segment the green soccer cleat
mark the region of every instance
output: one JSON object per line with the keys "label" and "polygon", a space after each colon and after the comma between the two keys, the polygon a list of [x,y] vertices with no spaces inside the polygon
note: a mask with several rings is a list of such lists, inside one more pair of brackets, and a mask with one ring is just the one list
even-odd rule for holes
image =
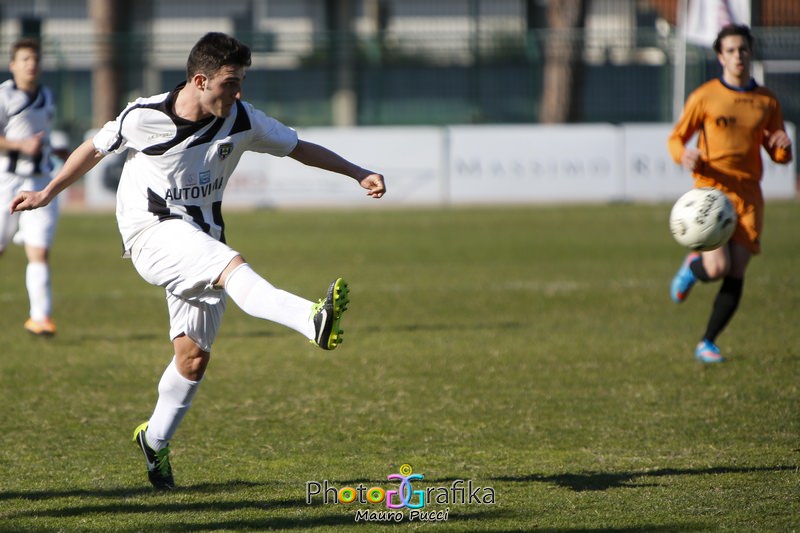
{"label": "green soccer cleat", "polygon": [[342,315],[349,301],[349,291],[347,283],[340,277],[330,285],[324,300],[322,299],[312,307],[312,317],[315,328],[315,337],[311,342],[326,350],[332,350],[342,343],[343,332],[340,328]]}
{"label": "green soccer cleat", "polygon": [[172,490],[175,486],[170,462],[168,457],[170,452],[168,446],[157,452],[150,447],[146,440],[145,434],[148,426],[148,421],[137,427],[134,431],[133,437],[133,441],[137,443],[141,449],[145,457],[148,470],[148,478],[152,485],[158,490]]}

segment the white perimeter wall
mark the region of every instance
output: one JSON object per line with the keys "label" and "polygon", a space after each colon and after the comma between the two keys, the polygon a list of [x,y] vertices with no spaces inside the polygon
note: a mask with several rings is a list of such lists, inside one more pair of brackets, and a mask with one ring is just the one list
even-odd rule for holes
{"label": "white perimeter wall", "polygon": [[[504,204],[526,204],[556,202],[673,201],[692,186],[690,175],[670,159],[665,143],[673,125],[664,124],[587,125],[546,126],[542,125],[423,127],[312,128],[299,130],[300,138],[326,146],[355,162],[383,173],[387,178],[388,194],[378,204],[413,205]],[[248,153],[242,159],[226,191],[225,206],[271,206],[280,207],[328,205],[352,207],[374,205],[355,182],[337,175],[304,166],[291,159]],[[766,198],[794,198],[796,193],[796,163],[776,166],[764,152],[765,172],[762,185]],[[86,177],[86,205],[92,208],[113,208],[114,194],[104,183],[103,173],[116,162],[107,158]],[[787,128],[796,148],[795,125],[788,124]]]}

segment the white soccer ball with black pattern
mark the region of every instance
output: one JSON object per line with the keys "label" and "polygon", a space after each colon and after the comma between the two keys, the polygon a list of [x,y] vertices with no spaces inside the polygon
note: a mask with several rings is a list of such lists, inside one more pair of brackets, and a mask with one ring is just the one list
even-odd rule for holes
{"label": "white soccer ball with black pattern", "polygon": [[691,189],[679,198],[675,203],[671,211],[669,222],[672,235],[679,244],[695,251],[706,251],[716,249],[728,242],[734,231],[737,220],[737,215],[731,202],[725,193],[718,189],[709,187]]}

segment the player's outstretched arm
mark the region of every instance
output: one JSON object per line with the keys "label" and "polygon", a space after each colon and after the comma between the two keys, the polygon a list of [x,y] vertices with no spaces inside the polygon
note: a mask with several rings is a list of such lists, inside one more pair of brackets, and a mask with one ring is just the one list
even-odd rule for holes
{"label": "player's outstretched arm", "polygon": [[322,146],[299,139],[297,145],[288,156],[306,165],[315,167],[352,177],[367,191],[367,195],[376,198],[380,198],[386,193],[386,188],[383,175],[363,168],[348,161],[332,151]]}
{"label": "player's outstretched arm", "polygon": [[57,175],[43,190],[37,192],[33,191],[22,191],[11,201],[10,212],[15,212],[34,209],[45,206],[51,202],[60,192],[76,181],[94,167],[104,156],[95,149],[92,139],[89,139],[83,143],[70,155]]}

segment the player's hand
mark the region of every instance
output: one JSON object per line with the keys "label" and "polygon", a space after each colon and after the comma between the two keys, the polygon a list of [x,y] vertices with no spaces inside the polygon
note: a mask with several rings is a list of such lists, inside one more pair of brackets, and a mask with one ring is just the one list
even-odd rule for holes
{"label": "player's hand", "polygon": [[779,148],[786,149],[790,147],[791,141],[788,135],[785,131],[781,130],[777,130],[771,133],[765,129],[764,135],[767,139],[767,146],[772,149],[773,148]]}
{"label": "player's hand", "polygon": [[359,183],[363,188],[368,190],[367,196],[378,199],[382,197],[386,192],[386,188],[384,178],[381,174],[373,173],[362,179]]}
{"label": "player's hand", "polygon": [[10,212],[12,213],[35,209],[46,205],[50,202],[42,191],[35,192],[33,191],[22,191],[13,199],[10,205]]}
{"label": "player's hand", "polygon": [[699,165],[701,161],[701,153],[699,149],[693,148],[686,148],[681,158],[681,163],[683,167],[693,172]]}
{"label": "player's hand", "polygon": [[40,153],[43,142],[44,132],[39,132],[20,141],[18,151],[27,155],[34,156]]}

